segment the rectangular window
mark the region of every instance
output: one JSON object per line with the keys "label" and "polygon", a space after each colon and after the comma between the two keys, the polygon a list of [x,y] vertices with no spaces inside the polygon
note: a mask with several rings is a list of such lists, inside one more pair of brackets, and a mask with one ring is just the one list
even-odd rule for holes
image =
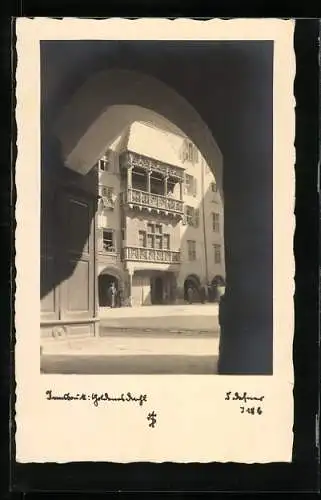
{"label": "rectangular window", "polygon": [[108,171],[110,171],[111,166],[110,155],[110,151],[107,151],[103,157],[98,161],[98,164],[99,170],[107,172]]}
{"label": "rectangular window", "polygon": [[198,161],[198,151],[195,145],[191,142],[187,140],[183,142],[182,149],[182,160],[183,162],[187,160],[189,162],[193,164],[197,163]]}
{"label": "rectangular window", "polygon": [[199,209],[195,209],[195,208],[190,206],[186,206],[186,221],[188,225],[196,228],[199,227]]}
{"label": "rectangular window", "polygon": [[150,248],[154,248],[154,235],[152,234],[147,234],[147,247]]}
{"label": "rectangular window", "polygon": [[162,249],[162,237],[158,235],[156,235],[155,238],[155,248],[158,249]]}
{"label": "rectangular window", "polygon": [[214,263],[216,264],[220,264],[221,262],[221,246],[217,244],[215,244],[213,245],[214,253]]}
{"label": "rectangular window", "polygon": [[185,192],[186,194],[191,196],[196,195],[196,181],[193,176],[189,175],[190,174],[185,174]]}
{"label": "rectangular window", "polygon": [[216,194],[217,190],[217,186],[216,182],[212,182],[211,185],[212,192],[215,192]]}
{"label": "rectangular window", "polygon": [[146,247],[146,232],[144,231],[139,231],[139,246],[142,247]]}
{"label": "rectangular window", "polygon": [[164,234],[163,237],[163,248],[167,250],[171,249],[170,248],[170,235],[168,234]]}
{"label": "rectangular window", "polygon": [[103,230],[103,247],[104,251],[110,252],[114,252],[115,251],[114,242],[114,235],[112,230]]}
{"label": "rectangular window", "polygon": [[219,213],[213,213],[212,215],[212,219],[213,231],[215,232],[219,232],[220,228],[220,222]]}
{"label": "rectangular window", "polygon": [[188,260],[191,261],[195,261],[196,259],[196,241],[192,240],[187,240],[188,254]]}
{"label": "rectangular window", "polygon": [[163,234],[163,229],[162,225],[152,224],[148,223],[147,226],[147,231],[139,231],[139,246],[142,247],[152,248],[159,249],[170,249],[170,234]]}
{"label": "rectangular window", "polygon": [[189,226],[193,226],[194,210],[194,208],[190,206],[187,205],[186,208],[186,221]]}

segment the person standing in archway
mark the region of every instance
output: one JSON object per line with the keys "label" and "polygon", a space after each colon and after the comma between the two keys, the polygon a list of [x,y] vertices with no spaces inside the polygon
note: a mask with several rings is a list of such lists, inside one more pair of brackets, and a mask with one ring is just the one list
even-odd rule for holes
{"label": "person standing in archway", "polygon": [[114,282],[112,282],[109,288],[108,292],[109,304],[111,308],[114,308],[115,306],[115,302],[117,290],[116,289]]}

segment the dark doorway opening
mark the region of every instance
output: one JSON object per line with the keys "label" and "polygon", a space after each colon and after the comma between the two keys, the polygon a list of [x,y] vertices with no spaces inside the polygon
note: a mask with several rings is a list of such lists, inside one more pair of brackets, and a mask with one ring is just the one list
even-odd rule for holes
{"label": "dark doorway opening", "polygon": [[152,304],[161,304],[163,303],[163,299],[164,283],[162,277],[156,277],[151,279],[151,300]]}
{"label": "dark doorway opening", "polygon": [[[189,276],[185,279],[184,284],[184,300],[190,302],[199,302],[200,300],[200,281],[198,277],[199,276]],[[189,296],[188,290],[190,289],[191,291],[191,296]]]}
{"label": "dark doorway opening", "polygon": [[98,279],[98,286],[99,302],[99,306],[102,307],[111,307],[111,302],[109,290],[113,282],[118,292],[118,288],[119,290],[118,280],[115,276],[108,274],[101,274]]}

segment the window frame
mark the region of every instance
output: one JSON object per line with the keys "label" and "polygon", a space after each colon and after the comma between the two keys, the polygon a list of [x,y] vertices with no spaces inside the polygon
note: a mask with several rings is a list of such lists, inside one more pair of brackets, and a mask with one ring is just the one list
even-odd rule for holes
{"label": "window frame", "polygon": [[111,170],[111,157],[110,159],[111,154],[111,150],[107,150],[105,154],[98,160],[98,170],[102,172],[110,172]]}
{"label": "window frame", "polygon": [[217,188],[217,183],[214,181],[212,181],[211,184],[211,188],[213,193],[217,193],[218,189]]}
{"label": "window frame", "polygon": [[[142,248],[161,250],[170,250],[171,240],[170,233],[163,233],[163,224],[157,224],[147,223],[147,230],[138,230],[139,240],[140,244],[140,235],[145,235],[145,246]],[[160,246],[159,249],[156,245],[156,241],[160,241]],[[159,227],[159,232],[156,232],[156,227]],[[149,240],[152,243],[149,246]],[[165,244],[166,241],[166,246]]]}
{"label": "window frame", "polygon": [[[147,248],[147,235],[146,231],[140,230],[139,231],[139,243],[141,248]],[[143,236],[143,245],[140,244],[140,236]]]}
{"label": "window frame", "polygon": [[[222,254],[221,252],[222,248],[220,244],[215,243],[214,245],[213,243],[214,257],[214,264],[221,264],[222,262]],[[219,256],[218,258],[216,257]]]}
{"label": "window frame", "polygon": [[198,208],[193,207],[189,205],[186,205],[186,213],[185,211],[186,221],[187,225],[192,226],[190,227],[198,228],[200,223],[200,209]]}
{"label": "window frame", "polygon": [[220,213],[218,212],[212,212],[212,226],[213,232],[219,233],[220,231]]}
{"label": "window frame", "polygon": [[[163,249],[166,250],[170,250],[170,245],[171,241],[170,234],[168,233],[164,233],[163,236]],[[167,245],[164,245],[164,242],[167,241]]]}
{"label": "window frame", "polygon": [[188,260],[188,261],[193,262],[197,260],[196,241],[197,240],[187,240]]}
{"label": "window frame", "polygon": [[[103,228],[102,231],[102,241],[103,251],[107,253],[114,253],[116,252],[115,239],[115,230],[111,229]],[[105,233],[110,233],[111,235],[111,247],[109,247],[113,249],[106,249],[105,246],[105,241],[107,240],[105,237]]]}

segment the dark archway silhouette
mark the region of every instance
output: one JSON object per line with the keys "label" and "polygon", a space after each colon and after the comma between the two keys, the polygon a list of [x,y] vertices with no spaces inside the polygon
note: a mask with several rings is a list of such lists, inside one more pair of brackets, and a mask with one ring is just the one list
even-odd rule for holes
{"label": "dark archway silhouette", "polygon": [[[87,237],[77,243],[77,252],[71,251],[68,230],[66,226],[66,214],[72,221],[74,205],[68,205],[68,192],[77,190],[76,202],[87,203],[89,220],[82,210],[84,220],[93,221],[97,196],[97,184],[94,170],[90,170],[94,163],[93,149],[85,153],[80,138],[89,138],[96,127],[91,128],[111,105],[138,105],[158,112],[177,126],[180,115],[184,131],[186,119],[180,107],[173,107],[165,101],[157,106],[153,92],[143,85],[144,80],[130,78],[131,71],[155,79],[169,87],[194,109],[218,144],[224,158],[224,176],[223,180],[226,257],[226,291],[220,304],[220,320],[221,328],[219,372],[227,374],[271,374],[273,357],[273,111],[273,41],[206,42],[118,41],[41,42],[42,114],[42,204],[47,217],[55,222],[50,225],[64,230],[43,236],[42,251],[46,276],[43,281],[42,292],[50,290],[44,313],[47,322],[64,320],[64,309],[51,310],[56,298],[49,298],[58,284],[67,282],[81,256],[83,267],[79,271],[79,278],[89,262],[85,250]],[[117,87],[118,96],[103,109],[95,98],[84,100],[74,116],[75,127],[66,136],[62,122],[57,119],[68,107],[86,82],[100,73],[117,69],[126,70],[128,78]],[[207,157],[209,144],[202,144],[190,121],[186,132]],[[86,302],[95,321],[95,296]],[[145,94],[145,103],[134,99]],[[85,128],[83,119],[77,121],[77,116],[87,117]],[[125,88],[129,92],[124,103]],[[204,138],[204,130],[197,133]],[[59,130],[51,128],[54,122]],[[210,163],[213,159],[205,158]]]}

